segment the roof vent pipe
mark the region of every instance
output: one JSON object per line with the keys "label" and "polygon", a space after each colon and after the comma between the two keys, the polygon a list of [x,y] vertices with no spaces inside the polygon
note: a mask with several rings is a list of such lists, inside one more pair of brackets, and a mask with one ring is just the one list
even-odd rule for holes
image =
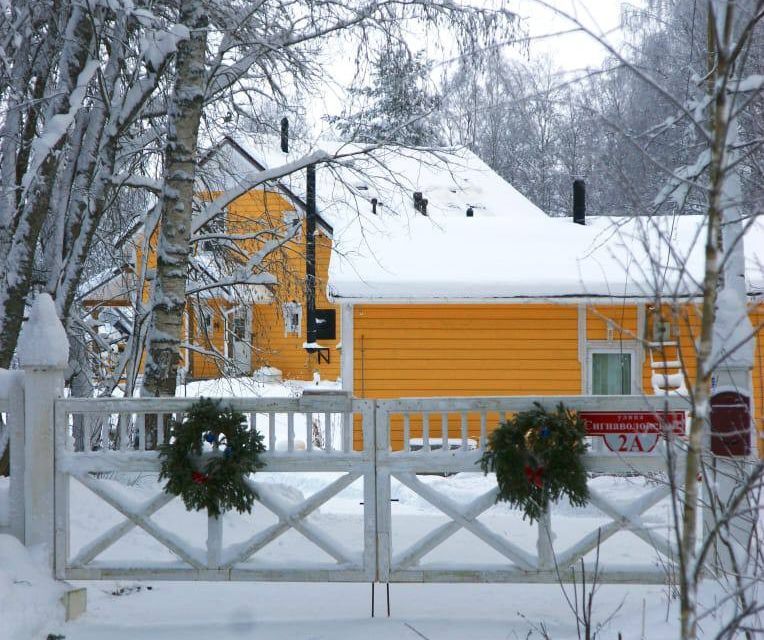
{"label": "roof vent pipe", "polygon": [[372,213],[375,215],[377,214],[377,210],[378,200],[375,196],[374,198],[371,198],[372,209]]}
{"label": "roof vent pipe", "polygon": [[428,200],[424,198],[422,192],[417,191],[413,193],[414,209],[419,212],[423,215],[427,217],[427,208]]}
{"label": "roof vent pipe", "polygon": [[585,180],[578,179],[573,181],[573,222],[577,224],[585,225],[586,213]]}
{"label": "roof vent pipe", "polygon": [[474,217],[474,210],[471,206],[467,208],[466,212],[466,216],[469,217]]}

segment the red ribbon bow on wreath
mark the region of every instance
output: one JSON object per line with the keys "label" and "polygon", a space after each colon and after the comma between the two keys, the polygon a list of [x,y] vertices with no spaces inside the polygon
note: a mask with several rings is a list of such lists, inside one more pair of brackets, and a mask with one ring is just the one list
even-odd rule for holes
{"label": "red ribbon bow on wreath", "polygon": [[535,469],[528,465],[525,465],[524,472],[527,480],[530,484],[534,484],[538,488],[542,488],[543,484],[543,467],[539,467]]}
{"label": "red ribbon bow on wreath", "polygon": [[202,485],[206,483],[209,477],[208,475],[197,471],[193,471],[192,474],[192,481],[196,484]]}

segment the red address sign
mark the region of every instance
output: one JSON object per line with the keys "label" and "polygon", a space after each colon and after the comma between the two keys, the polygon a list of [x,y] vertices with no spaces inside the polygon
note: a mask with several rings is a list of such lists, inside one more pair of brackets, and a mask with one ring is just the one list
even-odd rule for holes
{"label": "red address sign", "polygon": [[661,434],[665,431],[669,431],[677,435],[684,435],[686,431],[686,422],[685,413],[681,411],[667,412],[615,412],[581,411],[577,413],[586,425],[587,434],[593,436],[605,436],[611,434]]}

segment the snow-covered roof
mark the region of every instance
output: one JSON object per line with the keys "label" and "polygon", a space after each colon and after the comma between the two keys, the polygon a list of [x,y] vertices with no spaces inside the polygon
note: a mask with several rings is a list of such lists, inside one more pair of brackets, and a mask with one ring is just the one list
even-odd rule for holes
{"label": "snow-covered roof", "polygon": [[[321,150],[336,160],[320,165],[317,171],[317,197],[319,213],[332,230],[333,250],[329,268],[328,296],[338,302],[501,301],[538,299],[651,298],[655,295],[693,297],[699,293],[704,267],[704,221],[700,216],[654,217],[589,217],[585,226],[573,224],[571,218],[550,218],[469,151],[464,149],[414,150],[391,146],[373,149],[354,144],[320,140],[312,145],[293,143],[291,154],[282,154],[277,138],[231,140],[227,160],[236,170],[220,171],[230,189],[252,172],[252,158],[268,169],[295,162],[310,152]],[[764,224],[755,222],[746,235],[747,276],[750,295],[764,295]],[[305,171],[301,170],[279,179],[280,186],[302,203],[305,190]],[[427,200],[427,216],[414,208],[415,191]],[[377,200],[376,213],[372,211],[372,200]]]}
{"label": "snow-covered roof", "polygon": [[[384,215],[370,222],[353,220],[335,230],[335,248],[329,269],[329,294],[336,302],[436,301],[500,301],[536,299],[604,298],[652,298],[658,291],[664,296],[697,296],[703,278],[705,230],[702,216],[616,218],[612,217],[590,217],[585,226],[574,224],[570,218],[484,216],[449,218],[411,216],[406,222]],[[752,295],[764,295],[764,224],[757,222],[750,227],[745,238],[748,287]]]}
{"label": "snow-covered roof", "polygon": [[[221,150],[218,162],[224,162],[213,172],[224,179],[218,188],[232,189],[254,172],[249,157],[268,169],[296,162],[310,152],[322,151],[335,160],[318,165],[316,173],[318,213],[330,227],[345,226],[349,220],[373,216],[372,200],[377,199],[377,213],[397,217],[403,223],[414,214],[413,193],[419,191],[427,202],[427,214],[435,219],[465,216],[470,206],[477,217],[525,217],[544,218],[545,214],[499,176],[475,155],[465,149],[414,150],[395,146],[377,147],[321,139],[310,145],[292,142],[289,154],[281,153],[278,139],[263,136],[260,140],[237,138],[227,150]],[[305,171],[301,170],[279,179],[277,183],[303,203],[305,194]],[[237,153],[237,146],[247,157]]]}

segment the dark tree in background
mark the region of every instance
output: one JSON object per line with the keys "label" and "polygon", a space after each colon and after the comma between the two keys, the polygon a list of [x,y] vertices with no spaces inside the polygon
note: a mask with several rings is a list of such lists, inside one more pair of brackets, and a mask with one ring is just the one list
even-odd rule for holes
{"label": "dark tree in background", "polygon": [[424,59],[423,52],[412,53],[404,44],[391,42],[373,62],[368,86],[350,88],[351,107],[341,116],[333,119],[341,135],[347,139],[362,142],[390,142],[416,146],[430,146],[441,142],[438,110],[440,99],[434,89],[430,76],[432,65]]}

